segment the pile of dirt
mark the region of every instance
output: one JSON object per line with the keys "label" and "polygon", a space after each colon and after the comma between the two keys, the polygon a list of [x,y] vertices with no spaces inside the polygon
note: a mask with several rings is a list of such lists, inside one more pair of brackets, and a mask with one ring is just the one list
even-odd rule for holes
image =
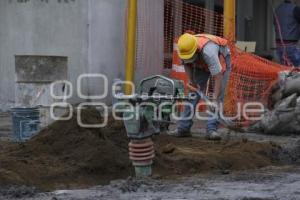
{"label": "pile of dirt", "polygon": [[[75,117],[68,121],[57,121],[47,128],[41,131],[36,137],[24,144],[0,144],[0,185],[4,186],[13,185],[21,185],[34,186],[43,190],[48,190],[86,187],[101,184],[107,184],[111,180],[123,178],[134,175],[132,166],[128,158],[128,141],[124,127],[122,122],[109,119],[108,127],[96,129],[88,129],[80,127],[77,122],[77,118]],[[277,146],[270,143],[256,143],[245,140],[239,141],[213,142],[200,138],[175,138],[165,135],[161,135],[154,138],[156,149],[156,157],[154,167],[154,174],[163,178],[172,175],[185,175],[197,173],[217,171],[253,169],[263,167],[274,164],[274,155],[281,149]],[[97,123],[103,119],[95,109],[87,109],[82,112],[82,119],[85,123],[92,124]]]}
{"label": "pile of dirt", "polygon": [[156,139],[157,158],[155,164],[157,171],[162,171],[166,174],[170,173],[187,174],[212,172],[223,173],[230,173],[231,170],[244,170],[260,168],[278,163],[278,156],[282,149],[277,145],[271,142],[269,143],[260,143],[249,141],[246,139],[223,141],[209,141],[202,138],[184,138],[178,139],[163,135]]}
{"label": "pile of dirt", "polygon": [[[88,129],[80,127],[77,122],[76,113],[70,121],[57,121],[39,133],[36,137],[24,144],[14,144],[2,149],[0,156],[0,185],[14,184],[18,185],[23,184],[32,186],[33,185],[45,190],[49,190],[59,188],[70,188],[79,187],[87,185],[106,184],[112,179],[125,178],[132,173],[131,163],[128,158],[128,141],[123,126],[123,122],[110,120],[107,127],[99,129]],[[98,111],[91,109],[86,109],[81,113],[82,121],[86,124],[94,124],[99,123],[102,119]]]}

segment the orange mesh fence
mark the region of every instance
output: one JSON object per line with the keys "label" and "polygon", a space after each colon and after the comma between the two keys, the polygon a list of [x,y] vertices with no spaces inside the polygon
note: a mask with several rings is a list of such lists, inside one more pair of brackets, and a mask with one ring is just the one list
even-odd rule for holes
{"label": "orange mesh fence", "polygon": [[[232,70],[226,93],[224,105],[225,114],[231,116],[237,116],[238,112],[238,105],[242,108],[248,103],[261,103],[264,107],[268,107],[268,102],[271,90],[271,88],[278,78],[278,73],[281,71],[291,69],[289,68],[278,64],[254,55],[249,53],[243,52],[239,50],[231,44],[232,58]],[[248,125],[249,121],[244,118],[244,114],[239,112],[241,115],[237,121],[241,125]],[[252,116],[248,113],[247,116],[252,117],[256,114],[252,112]],[[261,113],[257,113],[258,117]]]}
{"label": "orange mesh fence", "polygon": [[[268,99],[270,95],[270,90],[273,84],[277,81],[279,72],[288,68],[254,55],[238,50],[233,43],[231,46],[232,60],[232,71],[228,85],[224,105],[225,116],[237,116],[237,125],[247,125],[251,122],[245,118],[243,113],[239,112],[239,105],[241,109],[248,103],[261,103],[265,106],[268,106]],[[223,15],[179,0],[165,0],[165,18],[164,43],[165,61],[164,63],[166,68],[172,68],[171,77],[186,81],[187,78],[184,72],[182,72],[183,67],[179,64],[177,53],[173,47],[173,40],[187,30],[193,31],[196,33],[203,33],[203,32],[221,36],[223,35]],[[250,117],[262,114],[253,112]],[[258,108],[254,106],[253,109]]]}
{"label": "orange mesh fence", "polygon": [[172,68],[173,39],[178,37],[187,30],[190,30],[196,33],[200,33],[204,32],[220,36],[224,35],[223,34],[223,15],[210,10],[205,9],[199,6],[194,5],[180,0],[164,0],[164,55],[164,68]]}

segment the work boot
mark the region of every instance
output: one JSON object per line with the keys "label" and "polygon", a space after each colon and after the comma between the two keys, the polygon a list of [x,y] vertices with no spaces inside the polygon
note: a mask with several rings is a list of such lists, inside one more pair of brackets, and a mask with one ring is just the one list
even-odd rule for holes
{"label": "work boot", "polygon": [[222,139],[221,134],[219,132],[215,131],[209,131],[206,136],[206,139],[211,140],[213,140],[218,141]]}
{"label": "work boot", "polygon": [[171,136],[178,137],[190,137],[192,136],[190,131],[189,130],[185,131],[187,130],[184,131],[176,129],[172,131],[167,131],[167,134]]}

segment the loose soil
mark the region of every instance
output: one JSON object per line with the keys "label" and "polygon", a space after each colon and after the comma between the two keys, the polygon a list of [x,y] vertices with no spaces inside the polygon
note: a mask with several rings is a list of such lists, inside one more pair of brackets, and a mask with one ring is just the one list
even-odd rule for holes
{"label": "loose soil", "polygon": [[[108,127],[96,129],[88,129],[78,126],[77,118],[75,117],[68,121],[57,121],[42,131],[28,142],[21,144],[14,144],[0,143],[0,186],[18,186],[23,185],[36,187],[41,190],[46,191],[61,189],[82,188],[102,184],[107,184],[112,180],[125,178],[134,175],[133,168],[128,157],[128,141],[124,127],[122,122],[109,119]],[[231,170],[238,170],[255,169],[271,165],[278,164],[275,158],[281,148],[275,144],[271,143],[260,143],[248,141],[244,139],[237,141],[230,140],[218,142],[208,141],[200,137],[190,138],[176,138],[165,135],[154,136],[156,152],[156,156],[153,167],[155,176],[162,178],[175,177],[179,175],[188,175],[202,173],[230,173]],[[82,112],[82,121],[89,124],[96,124],[103,119],[95,109],[87,109]]]}

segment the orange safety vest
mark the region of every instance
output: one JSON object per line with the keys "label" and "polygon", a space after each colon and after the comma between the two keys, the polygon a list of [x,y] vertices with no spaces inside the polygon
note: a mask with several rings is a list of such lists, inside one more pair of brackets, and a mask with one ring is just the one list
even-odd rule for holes
{"label": "orange safety vest", "polygon": [[[198,40],[198,50],[202,51],[202,50],[207,43],[211,41],[215,43],[220,46],[227,46],[228,44],[228,40],[222,38],[214,35],[206,34],[198,34],[194,36],[196,36]],[[222,71],[223,73],[226,69],[225,59],[221,54],[219,57],[221,65],[222,65]],[[201,60],[200,60],[198,64],[202,67],[205,69],[203,70],[209,71],[207,64]]]}
{"label": "orange safety vest", "polygon": [[226,46],[228,45],[228,41],[227,40],[217,36],[208,34],[196,34],[198,35],[194,35],[198,38],[198,49],[201,50],[202,50],[205,45],[209,42],[211,41],[215,43],[220,46]]}

